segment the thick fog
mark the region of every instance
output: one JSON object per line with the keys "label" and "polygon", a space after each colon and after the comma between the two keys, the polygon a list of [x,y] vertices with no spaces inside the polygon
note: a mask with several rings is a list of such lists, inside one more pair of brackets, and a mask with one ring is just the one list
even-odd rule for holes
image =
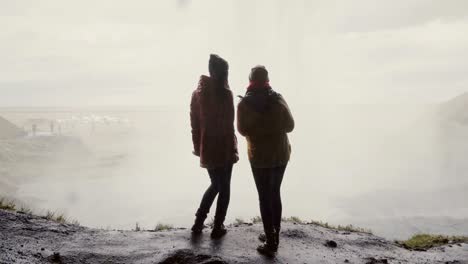
{"label": "thick fog", "polygon": [[[404,237],[417,232],[468,234],[468,210],[467,201],[468,107],[468,48],[468,18],[466,1],[233,1],[141,1],[134,3],[123,1],[82,1],[78,2],[44,1],[0,2],[0,71],[0,116],[27,133],[21,137],[0,139],[0,192],[38,210],[58,210],[88,226],[130,229],[137,223],[147,229],[159,222],[188,227],[210,178],[192,154],[189,115],[190,96],[201,74],[207,74],[209,53],[217,53],[230,63],[229,83],[234,95],[244,95],[250,68],[258,64],[265,65],[269,71],[272,87],[286,98],[296,122],[296,129],[290,134],[292,157],[287,169],[282,190],[284,215],[326,221],[336,224],[354,224],[373,229],[378,234],[393,238]],[[228,213],[229,222],[239,217],[246,220],[259,214],[257,196],[246,153],[246,141],[238,134],[240,160],[233,170],[231,203]],[[6,131],[6,120],[0,127]]]}

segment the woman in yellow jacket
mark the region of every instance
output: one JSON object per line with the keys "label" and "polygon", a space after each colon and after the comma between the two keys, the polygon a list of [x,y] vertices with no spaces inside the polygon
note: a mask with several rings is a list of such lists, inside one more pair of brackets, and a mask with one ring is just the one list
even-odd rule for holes
{"label": "woman in yellow jacket", "polygon": [[256,249],[261,253],[267,255],[271,255],[278,251],[279,235],[281,227],[282,207],[280,189],[285,170],[290,157],[291,149],[287,134],[294,129],[294,120],[287,104],[283,97],[272,89],[269,84],[268,72],[264,66],[257,66],[252,69],[249,77],[250,84],[245,95],[238,104],[237,127],[240,134],[246,137],[248,148],[248,155],[259,196],[260,208],[265,234],[259,238],[266,242]]}

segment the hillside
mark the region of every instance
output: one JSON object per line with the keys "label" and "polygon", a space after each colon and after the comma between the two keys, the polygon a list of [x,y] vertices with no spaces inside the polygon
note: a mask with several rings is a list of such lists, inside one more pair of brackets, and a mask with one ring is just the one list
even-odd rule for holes
{"label": "hillside", "polygon": [[[216,241],[210,239],[206,232],[201,237],[193,238],[188,230],[178,229],[163,231],[128,231],[92,229],[73,225],[54,222],[40,217],[0,210],[0,263],[200,263],[468,263],[468,244],[458,244],[439,247],[424,251],[410,251],[399,247],[394,243],[370,234],[338,231],[311,224],[301,224],[285,223],[282,233],[280,251],[275,259],[267,259],[257,254],[255,248],[258,243],[256,238],[262,230],[260,224],[246,224],[229,227],[229,233],[223,239]],[[336,242],[336,247],[326,245],[329,240]]]}
{"label": "hillside", "polygon": [[25,134],[24,131],[23,131],[12,123],[0,116],[0,139],[6,139],[13,138],[24,135]]}
{"label": "hillside", "polygon": [[457,123],[461,125],[468,125],[468,92],[457,96],[447,101],[442,104],[439,110],[439,114],[441,119],[447,122],[453,122]]}

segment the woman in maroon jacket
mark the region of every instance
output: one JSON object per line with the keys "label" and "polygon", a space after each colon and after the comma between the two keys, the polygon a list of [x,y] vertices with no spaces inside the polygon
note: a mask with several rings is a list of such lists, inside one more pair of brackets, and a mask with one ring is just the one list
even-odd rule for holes
{"label": "woman in maroon jacket", "polygon": [[204,194],[198,210],[197,209],[195,222],[192,228],[192,232],[196,234],[201,233],[204,226],[204,222],[217,194],[218,197],[213,229],[211,234],[212,238],[218,238],[223,236],[227,232],[223,224],[225,219],[230,198],[230,183],[233,164],[238,161],[237,141],[235,136],[234,127],[234,113],[233,96],[228,84],[228,63],[220,57],[212,54],[209,61],[209,70],[210,76],[201,76],[197,89],[193,92],[191,102],[191,109],[190,113],[194,154],[200,157],[200,166],[207,169],[210,177],[211,183]]}

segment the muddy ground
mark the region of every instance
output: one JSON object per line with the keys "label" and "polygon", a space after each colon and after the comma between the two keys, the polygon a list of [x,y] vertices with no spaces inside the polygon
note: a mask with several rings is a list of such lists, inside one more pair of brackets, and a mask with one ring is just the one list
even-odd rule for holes
{"label": "muddy ground", "polygon": [[[394,243],[370,234],[339,231],[329,229],[314,225],[284,223],[279,252],[275,258],[266,258],[258,254],[255,249],[258,244],[257,238],[262,229],[260,224],[248,224],[228,227],[229,233],[221,240],[210,240],[208,229],[202,236],[192,237],[188,229],[178,229],[163,231],[114,231],[95,229],[54,222],[40,217],[0,210],[0,263],[468,263],[468,244],[454,244],[431,249],[427,251],[410,251],[399,247]],[[327,241],[336,241],[336,248],[332,244]]]}

